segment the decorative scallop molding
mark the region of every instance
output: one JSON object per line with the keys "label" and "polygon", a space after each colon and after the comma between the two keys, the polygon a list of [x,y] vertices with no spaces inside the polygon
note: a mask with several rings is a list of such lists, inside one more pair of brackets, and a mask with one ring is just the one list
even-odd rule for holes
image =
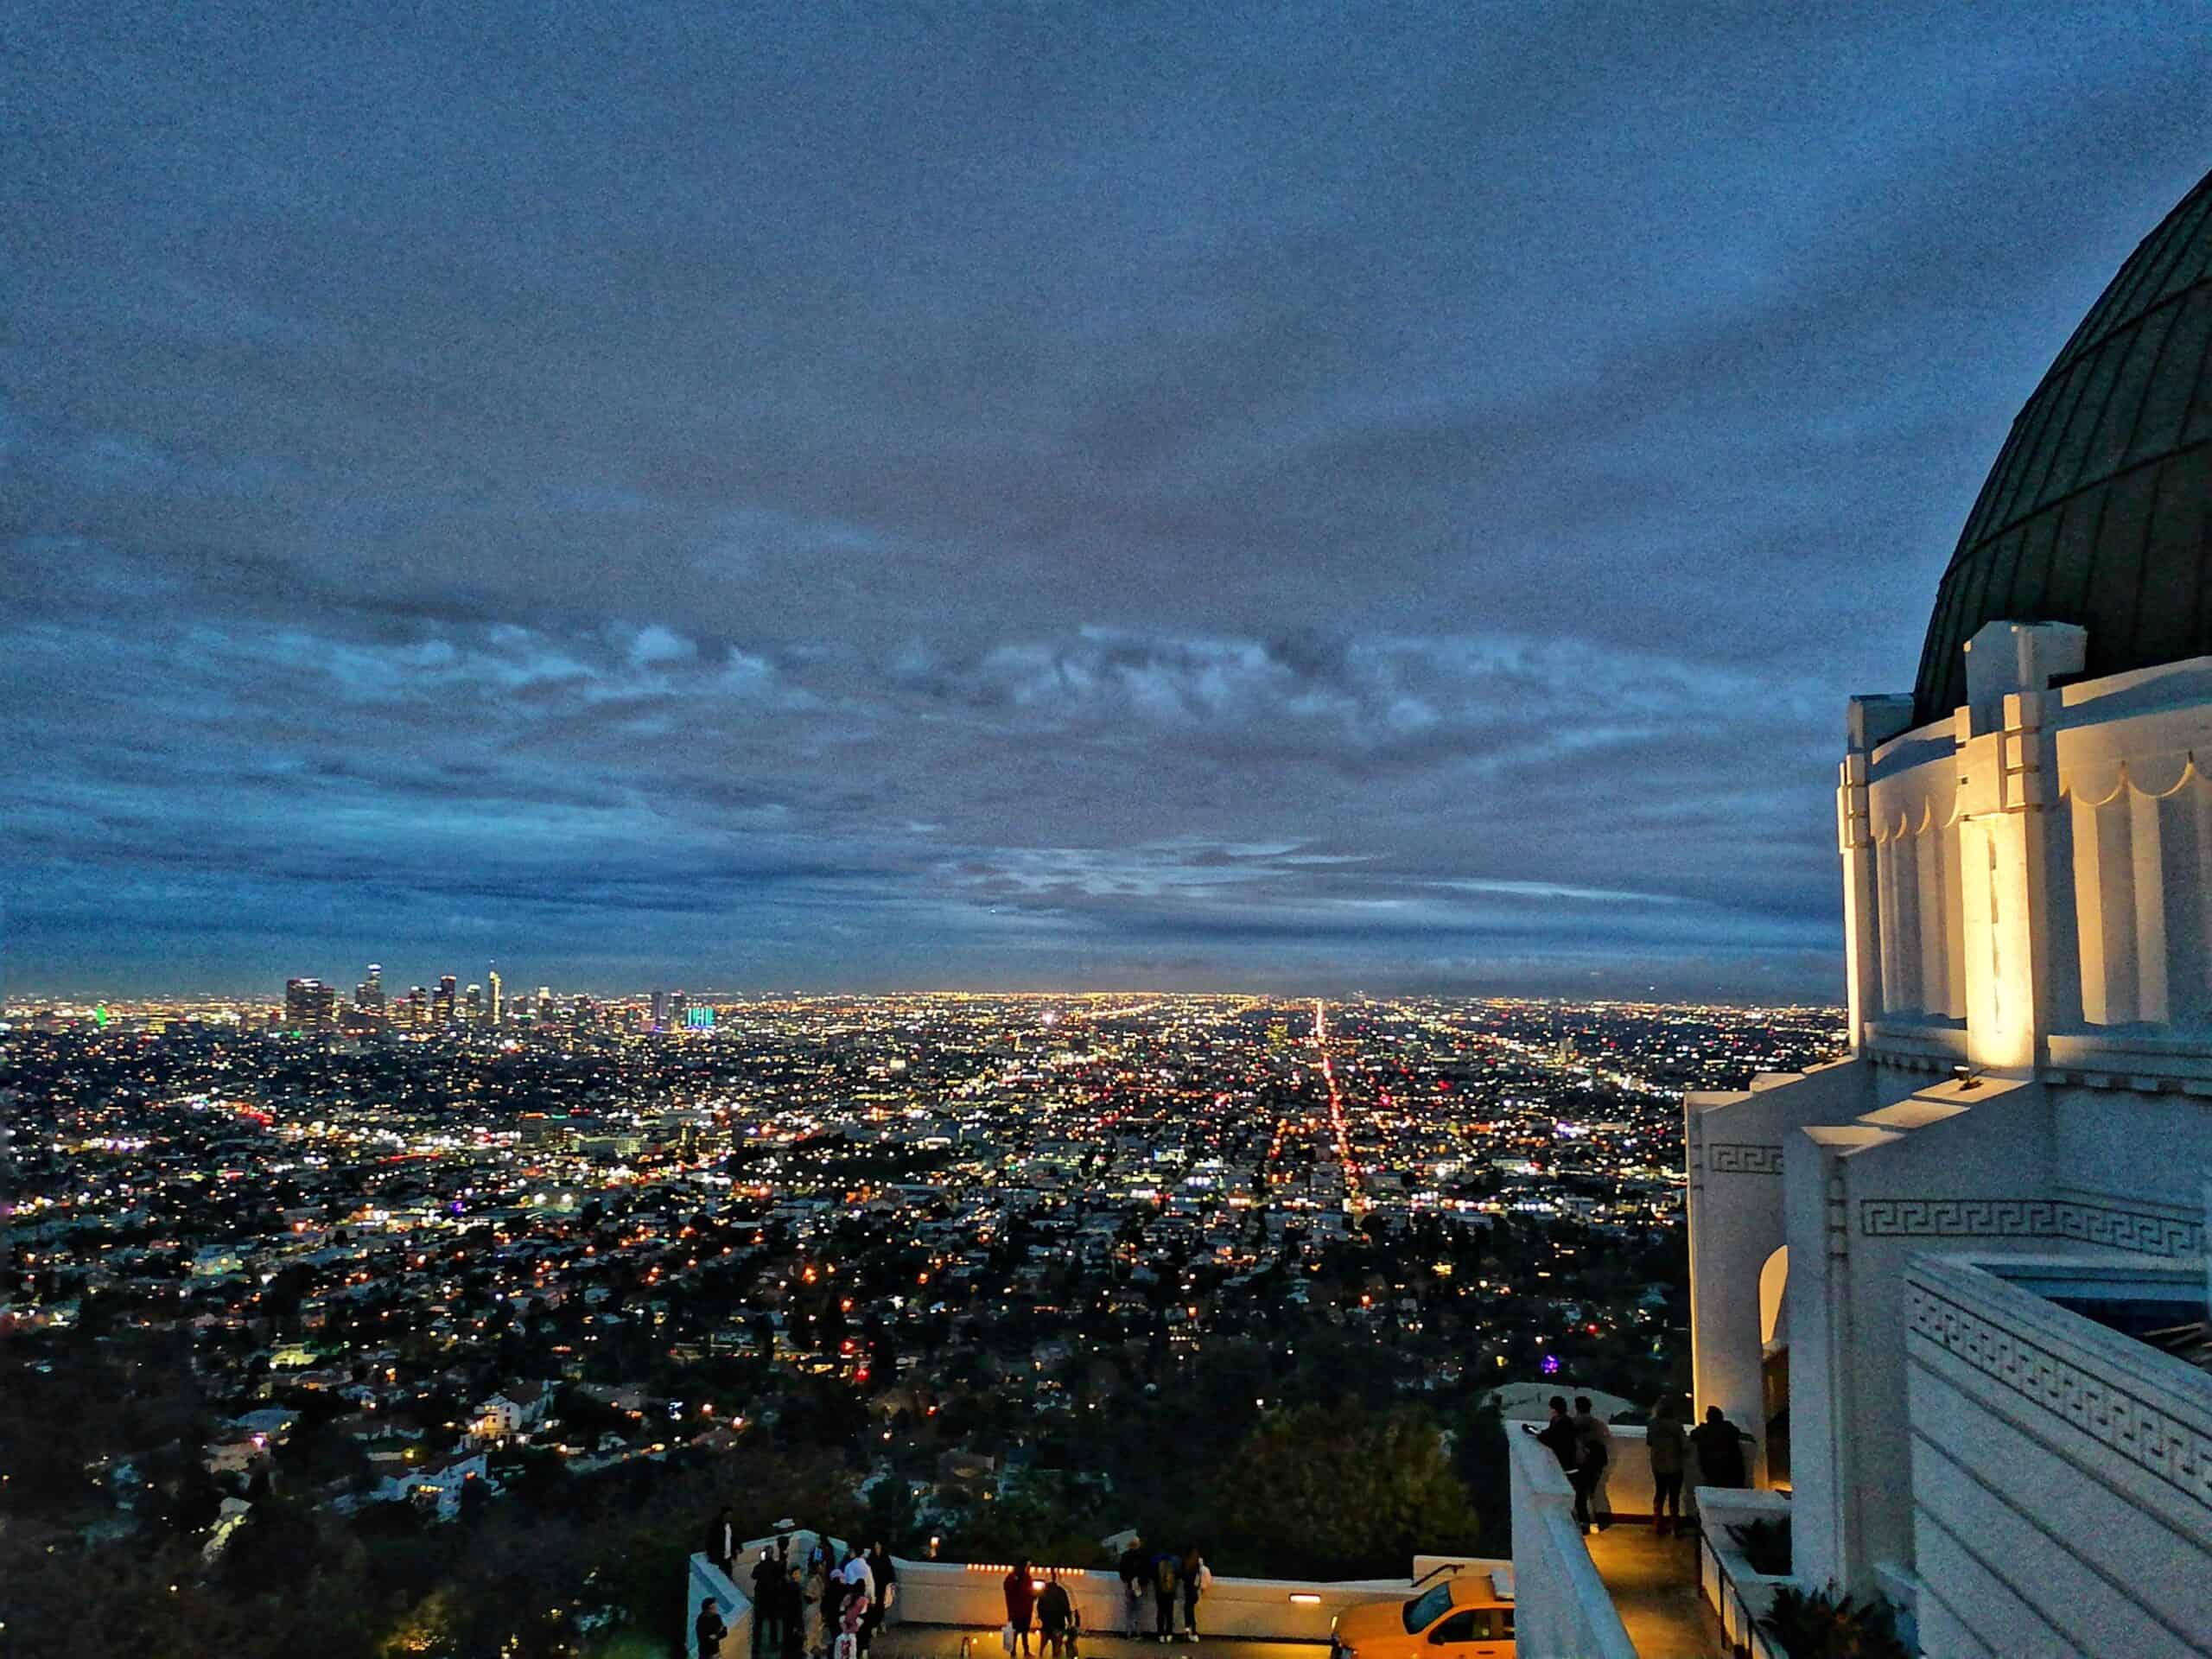
{"label": "decorative scallop molding", "polygon": [[2086,762],[2069,769],[2062,778],[2062,794],[2090,809],[2106,806],[2128,792],[2150,799],[2161,799],[2175,795],[2192,783],[2202,787],[2208,780],[2193,749],[2160,753],[2141,754],[2095,762]]}

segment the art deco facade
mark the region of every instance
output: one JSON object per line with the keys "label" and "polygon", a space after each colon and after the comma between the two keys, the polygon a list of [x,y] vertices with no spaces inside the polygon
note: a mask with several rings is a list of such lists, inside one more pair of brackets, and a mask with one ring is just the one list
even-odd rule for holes
{"label": "art deco facade", "polygon": [[1747,1093],[1691,1096],[1687,1114],[1697,1408],[1717,1405],[1758,1434],[1764,1482],[1790,1489],[1796,1580],[1890,1595],[1931,1655],[2201,1655],[2212,1630],[2212,1378],[2177,1330],[2206,1320],[2206,1179],[2212,1168],[2212,178],[2207,178],[2124,265],[2017,419],[1942,582],[1914,693],[1852,699],[1837,802],[1847,923],[1851,1054],[1814,1073],[1763,1078]]}

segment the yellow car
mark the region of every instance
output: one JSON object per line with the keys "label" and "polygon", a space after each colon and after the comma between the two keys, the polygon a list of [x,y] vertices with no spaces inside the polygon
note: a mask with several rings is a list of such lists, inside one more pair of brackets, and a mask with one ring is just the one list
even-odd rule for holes
{"label": "yellow car", "polygon": [[1403,1604],[1374,1603],[1349,1607],[1332,1623],[1331,1659],[1510,1659],[1515,1652],[1513,1599],[1510,1577],[1501,1570],[1488,1573],[1465,1573],[1442,1581]]}

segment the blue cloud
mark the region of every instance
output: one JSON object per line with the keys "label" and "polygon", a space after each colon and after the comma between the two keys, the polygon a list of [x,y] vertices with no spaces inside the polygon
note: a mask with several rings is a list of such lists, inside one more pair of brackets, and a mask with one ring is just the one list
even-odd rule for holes
{"label": "blue cloud", "polygon": [[772,985],[1075,982],[1834,992],[1837,899],[1828,797],[1843,693],[1905,684],[1941,565],[2013,410],[2112,269],[2205,165],[2198,118],[2212,44],[2190,8],[1687,7],[1662,30],[1620,9],[1043,9],[784,16],[487,4],[366,35],[279,10],[35,10],[0,64],[10,304],[0,354],[0,779],[15,804],[0,855],[12,985],[238,984],[378,957],[403,979],[493,954],[524,977]]}

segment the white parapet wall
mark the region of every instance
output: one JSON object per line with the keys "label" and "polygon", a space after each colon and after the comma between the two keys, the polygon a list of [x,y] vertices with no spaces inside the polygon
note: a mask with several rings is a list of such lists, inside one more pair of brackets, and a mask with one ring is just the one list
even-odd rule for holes
{"label": "white parapet wall", "polygon": [[[1244,1578],[1217,1574],[1198,1606],[1198,1630],[1208,1637],[1327,1643],[1336,1616],[1352,1605],[1405,1600],[1427,1584],[1464,1572],[1510,1571],[1511,1563],[1500,1558],[1416,1556],[1412,1579],[1316,1581]],[[996,1633],[1006,1619],[1004,1583],[1012,1564],[951,1562],[893,1557],[897,1584],[892,1621]],[[1056,1573],[1069,1592],[1084,1629],[1107,1634],[1155,1630],[1154,1599],[1148,1590],[1134,1607],[1119,1577],[1112,1572],[1032,1563],[1032,1579],[1041,1580]],[[745,1593],[702,1555],[690,1557],[686,1608],[687,1659],[697,1659],[691,1628],[702,1599],[712,1596],[732,1634],[724,1645],[724,1657],[749,1653],[752,1610]],[[804,1560],[818,1535],[797,1528],[788,1536],[794,1560]],[[755,1539],[744,1545],[737,1568],[742,1577],[771,1539]]]}
{"label": "white parapet wall", "polygon": [[683,1623],[686,1659],[699,1659],[696,1622],[703,1601],[713,1599],[728,1632],[721,1646],[722,1659],[730,1659],[751,1651],[752,1608],[750,1601],[735,1584],[702,1553],[689,1557]]}
{"label": "white parapet wall", "polygon": [[[1274,1580],[1217,1575],[1198,1606],[1198,1626],[1203,1636],[1326,1643],[1335,1616],[1349,1606],[1370,1602],[1403,1600],[1414,1592],[1408,1580],[1329,1581]],[[1012,1568],[1008,1563],[955,1563],[895,1560],[899,1586],[894,1614],[899,1622],[996,1630],[1005,1621],[1004,1580]],[[1128,1631],[1134,1614],[1144,1633],[1154,1630],[1154,1602],[1148,1592],[1134,1610],[1117,1576],[1109,1571],[1061,1568],[1058,1570],[1085,1629],[1107,1634]],[[1510,1564],[1486,1559],[1465,1565],[1484,1572]],[[1033,1564],[1033,1578],[1044,1579],[1054,1569],[1048,1564]]]}
{"label": "white parapet wall", "polygon": [[1633,1648],[1573,1516],[1573,1491],[1551,1451],[1515,1426],[1507,1429],[1513,1523],[1516,1654],[1519,1659],[1637,1659]]}
{"label": "white parapet wall", "polygon": [[[1605,1497],[1608,1509],[1618,1518],[1637,1520],[1652,1517],[1655,1484],[1651,1471],[1646,1430],[1643,1426],[1609,1425],[1611,1437]],[[1541,1424],[1544,1418],[1541,1413],[1531,1419],[1507,1419],[1509,1430],[1518,1433],[1514,1425],[1524,1420]]]}

